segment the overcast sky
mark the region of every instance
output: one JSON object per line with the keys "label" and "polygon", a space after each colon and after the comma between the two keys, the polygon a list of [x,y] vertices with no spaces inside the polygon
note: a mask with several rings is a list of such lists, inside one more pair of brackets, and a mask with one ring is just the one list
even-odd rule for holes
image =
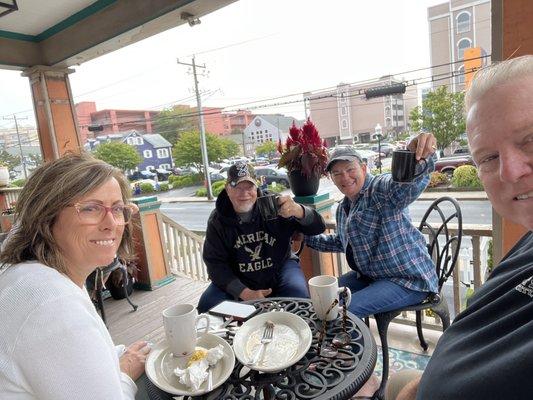
{"label": "overcast sky", "polygon": [[[208,75],[199,79],[204,105],[225,107],[229,109],[248,108],[262,104],[271,104],[302,97],[301,93],[334,86],[341,82],[350,83],[430,66],[427,7],[444,2],[440,0],[240,0],[201,19],[202,24],[192,27],[186,24],[78,66],[70,78],[75,102],[95,101],[99,110],[108,108],[125,109],[160,109],[175,103],[194,105],[193,80],[186,67],[176,63],[176,58],[190,63],[192,54],[196,54],[197,64],[206,64]],[[33,123],[33,113],[28,81],[17,71],[0,71],[0,128],[11,125],[2,116],[17,112],[19,117],[30,117],[22,123]],[[257,113],[278,112],[301,119],[304,114],[303,104],[298,103],[282,106],[253,109]],[[430,76],[429,71],[421,71],[405,76],[410,79]],[[291,94],[300,94],[295,97],[284,97]]]}

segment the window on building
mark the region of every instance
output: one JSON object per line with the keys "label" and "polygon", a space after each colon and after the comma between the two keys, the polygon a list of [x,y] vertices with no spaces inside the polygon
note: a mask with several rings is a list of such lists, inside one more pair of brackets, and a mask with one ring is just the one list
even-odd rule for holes
{"label": "window on building", "polygon": [[347,108],[348,107],[344,106],[341,109],[341,115],[343,116],[347,115]]}
{"label": "window on building", "polygon": [[154,170],[155,170],[155,167],[152,165],[150,165],[146,167],[145,170],[149,171]]}
{"label": "window on building", "polygon": [[465,65],[462,65],[457,69],[455,78],[456,84],[460,85],[465,83],[464,66]]}
{"label": "window on building", "polygon": [[456,18],[457,34],[468,32],[471,30],[471,16],[469,12],[465,11],[464,11],[460,13],[459,13]]}
{"label": "window on building", "polygon": [[157,149],[157,158],[167,158],[169,156],[168,149],[166,148],[160,148],[162,149]]}
{"label": "window on building", "polygon": [[386,118],[385,122],[385,126],[387,127],[391,127],[391,118]]}
{"label": "window on building", "polygon": [[143,152],[143,156],[146,160],[148,158],[152,158],[153,155],[151,150],[144,150]]}
{"label": "window on building", "polygon": [[347,129],[348,127],[348,121],[346,119],[342,119],[341,121],[341,125],[342,129]]}
{"label": "window on building", "polygon": [[390,117],[391,113],[390,107],[386,107],[385,110],[385,115],[386,117]]}
{"label": "window on building", "polygon": [[472,47],[472,41],[468,38],[462,38],[457,44],[457,49],[458,59],[461,60],[464,58],[464,51],[468,48]]}
{"label": "window on building", "polygon": [[170,170],[171,167],[170,164],[166,164],[166,163],[164,164],[160,164],[159,168],[166,169],[166,170]]}

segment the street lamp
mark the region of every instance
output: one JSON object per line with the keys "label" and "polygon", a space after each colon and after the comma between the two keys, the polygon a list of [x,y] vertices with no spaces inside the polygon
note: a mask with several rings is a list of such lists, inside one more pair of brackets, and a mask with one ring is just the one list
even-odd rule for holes
{"label": "street lamp", "polygon": [[382,132],[382,128],[378,122],[375,127],[375,136],[377,137],[378,143],[378,162],[379,172],[381,175],[382,171],[381,154],[381,146]]}

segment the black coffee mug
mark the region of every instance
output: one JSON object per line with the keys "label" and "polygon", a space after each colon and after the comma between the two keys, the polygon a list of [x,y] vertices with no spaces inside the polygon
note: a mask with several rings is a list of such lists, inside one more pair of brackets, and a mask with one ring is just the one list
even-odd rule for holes
{"label": "black coffee mug", "polygon": [[391,166],[392,174],[393,181],[398,182],[410,182],[417,177],[423,174],[427,169],[428,165],[425,159],[421,158],[420,161],[424,163],[424,167],[422,169],[419,173],[415,173],[415,169],[417,164],[416,157],[416,153],[408,150],[397,150],[392,152],[392,162]]}
{"label": "black coffee mug", "polygon": [[257,198],[257,204],[261,215],[264,220],[268,220],[277,219],[279,211],[280,208],[278,202],[279,194],[270,194],[268,195],[261,196]]}

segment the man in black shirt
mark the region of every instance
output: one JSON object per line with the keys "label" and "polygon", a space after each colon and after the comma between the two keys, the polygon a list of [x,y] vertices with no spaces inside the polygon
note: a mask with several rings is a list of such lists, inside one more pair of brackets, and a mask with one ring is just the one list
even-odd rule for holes
{"label": "man in black shirt", "polygon": [[395,399],[440,400],[484,400],[497,399],[528,400],[533,399],[533,170],[533,55],[528,55],[499,63],[478,72],[466,97],[468,142],[481,180],[494,208],[501,216],[526,228],[528,232],[503,259],[486,282],[471,298],[465,311],[461,312],[442,336],[423,375],[407,384]]}

